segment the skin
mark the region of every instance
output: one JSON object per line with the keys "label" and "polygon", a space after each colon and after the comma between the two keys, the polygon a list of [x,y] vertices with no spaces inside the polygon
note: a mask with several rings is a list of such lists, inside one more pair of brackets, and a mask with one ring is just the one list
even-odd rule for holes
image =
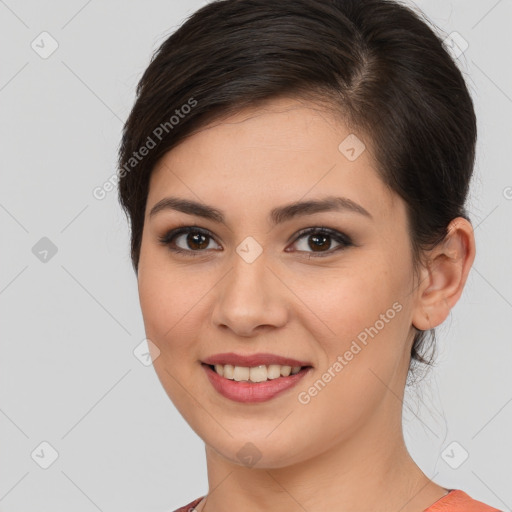
{"label": "skin", "polygon": [[[370,139],[357,132],[367,149],[353,162],[337,149],[350,132],[343,122],[313,103],[282,97],[204,127],[162,157],[151,175],[138,271],[139,296],[147,336],[154,344],[154,367],[167,394],[188,423],[205,442],[210,493],[196,509],[217,512],[228,509],[246,512],[294,510],[313,512],[327,510],[420,512],[449,492],[426,477],[407,452],[402,431],[402,403],[415,327],[423,331],[441,324],[460,297],[476,252],[472,226],[463,218],[453,219],[446,241],[427,254],[429,261],[415,277],[404,201],[384,185],[375,171]],[[268,352],[310,362],[314,368],[297,386],[266,402],[246,405],[224,398],[212,388],[200,363],[204,358],[222,352],[245,354]],[[318,212],[273,226],[267,216],[274,207],[300,200],[321,198],[330,195],[345,196],[365,208],[373,218],[349,211]],[[359,333],[371,326],[397,302],[403,307],[308,404],[300,403],[297,394],[311,387],[348,349]],[[225,224],[168,209],[149,217],[153,205],[170,195],[207,203],[225,212]],[[183,234],[173,241],[177,247],[202,253],[195,257],[174,253],[157,239],[180,225],[198,226],[212,232],[202,250]],[[296,239],[299,229],[326,226],[350,236],[355,245],[336,251],[340,244],[332,237],[325,240],[319,257],[311,246],[311,235]],[[263,247],[263,254],[249,264],[234,250],[249,235]],[[250,441],[260,458],[253,467],[245,464],[236,454]]]}

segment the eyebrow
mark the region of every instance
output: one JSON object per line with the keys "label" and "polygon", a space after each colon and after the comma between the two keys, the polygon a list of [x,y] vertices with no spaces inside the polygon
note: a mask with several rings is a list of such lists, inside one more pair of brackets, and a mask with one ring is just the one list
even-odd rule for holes
{"label": "eyebrow", "polygon": [[[269,218],[272,224],[276,225],[290,220],[298,216],[314,214],[319,212],[336,211],[346,211],[358,213],[369,218],[373,218],[371,214],[359,204],[348,198],[342,197],[329,196],[324,198],[297,202],[274,208],[270,213]],[[219,223],[225,223],[225,217],[222,211],[209,205],[187,199],[175,197],[166,197],[155,204],[151,209],[149,215],[150,218],[162,211],[167,210],[172,210],[179,211],[186,214],[198,216]]]}

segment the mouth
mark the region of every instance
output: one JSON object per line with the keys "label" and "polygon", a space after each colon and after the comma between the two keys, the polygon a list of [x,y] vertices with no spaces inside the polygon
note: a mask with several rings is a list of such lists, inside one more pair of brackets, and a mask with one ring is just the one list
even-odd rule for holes
{"label": "mouth", "polygon": [[309,365],[303,366],[293,366],[276,364],[266,365],[260,365],[251,367],[243,366],[237,366],[229,364],[209,364],[201,363],[223,378],[231,381],[257,383],[280,379],[295,375],[308,370],[313,367]]}
{"label": "mouth", "polygon": [[[201,364],[212,387],[222,396],[233,401],[247,404],[267,401],[281,394],[297,385],[300,380],[313,370],[313,366],[309,364],[295,364],[300,362],[295,360],[278,358],[279,362],[275,361],[271,364],[260,364],[253,366],[242,366],[219,362],[219,358],[224,356],[209,359]],[[229,357],[230,362],[234,362],[233,357]],[[286,364],[280,364],[284,362],[291,363],[295,365]],[[263,359],[260,354],[258,363]],[[240,357],[236,356],[238,361]]]}

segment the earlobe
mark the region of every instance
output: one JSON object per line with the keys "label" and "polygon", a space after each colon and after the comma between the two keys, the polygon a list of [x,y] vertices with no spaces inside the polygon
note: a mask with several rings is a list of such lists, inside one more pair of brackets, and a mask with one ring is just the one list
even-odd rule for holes
{"label": "earlobe", "polygon": [[447,237],[429,252],[428,259],[428,264],[423,267],[421,274],[421,279],[417,292],[417,301],[413,317],[413,325],[420,330],[428,330],[440,325],[447,317],[450,311],[458,301],[461,295],[474,259],[476,250],[473,229],[470,222],[460,216],[450,222]]}

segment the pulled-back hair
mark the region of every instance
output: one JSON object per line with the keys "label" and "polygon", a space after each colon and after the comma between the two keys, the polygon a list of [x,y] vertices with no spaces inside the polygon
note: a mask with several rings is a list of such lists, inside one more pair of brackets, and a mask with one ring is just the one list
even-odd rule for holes
{"label": "pulled-back hair", "polygon": [[[158,160],[187,136],[211,122],[280,96],[302,98],[324,103],[354,131],[367,134],[381,180],[406,202],[408,226],[416,271],[424,250],[431,248],[445,238],[449,221],[460,216],[469,220],[465,205],[474,163],[477,130],[473,103],[461,72],[437,35],[420,13],[392,0],[216,0],[197,11],[157,49],[137,88],[137,99],[125,124],[119,151],[119,200],[131,224],[131,261],[137,274],[150,174]],[[427,331],[416,331],[410,360],[429,364],[424,352]],[[435,331],[431,329],[432,347],[435,343]]]}

